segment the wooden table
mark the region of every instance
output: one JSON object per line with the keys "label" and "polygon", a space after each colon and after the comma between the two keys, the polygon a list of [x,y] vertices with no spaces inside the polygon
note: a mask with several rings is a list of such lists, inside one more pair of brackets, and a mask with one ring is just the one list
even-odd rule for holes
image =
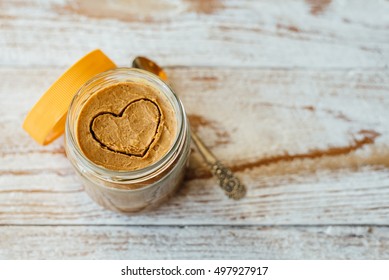
{"label": "wooden table", "polygon": [[[234,1],[157,0],[139,1],[25,1],[2,0],[0,4],[0,253],[0,259],[192,259],[196,258],[217,259],[370,259],[389,258],[389,2],[384,0]],[[88,197],[65,155],[63,138],[45,147],[38,146],[22,129],[21,125],[28,111],[55,79],[76,60],[94,48],[101,48],[119,65],[127,67],[136,55],[145,55],[165,66],[185,106],[193,127],[217,156],[236,172],[248,187],[247,197],[239,202],[226,199],[194,149],[185,182],[177,195],[154,212],[125,216],[101,208]]]}

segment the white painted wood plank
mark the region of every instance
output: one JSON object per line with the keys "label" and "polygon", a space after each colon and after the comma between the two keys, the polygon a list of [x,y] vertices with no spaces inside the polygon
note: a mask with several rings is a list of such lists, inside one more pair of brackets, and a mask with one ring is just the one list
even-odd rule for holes
{"label": "white painted wood plank", "polygon": [[104,210],[91,201],[83,190],[64,154],[62,138],[47,147],[40,147],[31,140],[21,128],[21,123],[28,110],[63,69],[53,68],[19,69],[0,69],[2,80],[0,85],[1,114],[0,127],[0,224],[62,224],[195,225],[232,224],[236,225],[355,224],[389,225],[389,125],[389,99],[388,92],[389,76],[387,71],[247,70],[196,68],[171,68],[167,70],[188,111],[193,126],[219,158],[239,174],[248,187],[248,197],[238,202],[230,201],[224,196],[199,159],[199,155],[194,152],[186,181],[178,195],[154,212],[139,214],[127,217]]}
{"label": "white painted wood plank", "polygon": [[389,259],[389,229],[385,227],[229,227],[156,227],[152,226],[144,227],[129,227],[119,226],[115,227],[81,226],[1,226],[0,231],[0,259]]}
{"label": "white painted wood plank", "polygon": [[84,54],[95,48],[101,48],[119,64],[126,65],[135,55],[148,55],[165,65],[209,66],[335,68],[367,67],[365,68],[387,67],[389,60],[389,4],[386,0],[369,1],[359,0],[335,1],[276,1],[272,0],[254,1],[224,1],[220,0],[204,1],[180,0],[115,1],[103,0],[98,2],[89,0],[18,1],[9,0],[0,2],[0,66],[69,66]]}

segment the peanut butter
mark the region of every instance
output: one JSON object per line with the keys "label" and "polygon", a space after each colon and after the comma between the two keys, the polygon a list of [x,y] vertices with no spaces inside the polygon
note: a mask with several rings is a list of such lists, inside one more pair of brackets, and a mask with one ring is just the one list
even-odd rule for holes
{"label": "peanut butter", "polygon": [[89,97],[81,109],[77,122],[76,138],[81,149],[87,158],[96,164],[111,170],[121,170],[130,171],[139,169],[149,166],[163,157],[171,147],[176,136],[177,128],[175,113],[169,101],[160,91],[146,84],[134,82],[123,82],[103,88]]}

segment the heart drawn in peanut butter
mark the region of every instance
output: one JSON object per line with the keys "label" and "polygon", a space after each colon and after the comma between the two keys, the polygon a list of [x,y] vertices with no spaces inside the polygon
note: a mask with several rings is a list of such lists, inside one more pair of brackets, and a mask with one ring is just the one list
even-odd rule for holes
{"label": "heart drawn in peanut butter", "polygon": [[104,112],[100,113],[93,118],[90,124],[90,131],[94,139],[102,146],[112,151],[130,156],[143,157],[148,151],[155,140],[159,130],[161,118],[161,112],[159,107],[154,101],[145,98],[131,101],[119,114],[108,112]]}

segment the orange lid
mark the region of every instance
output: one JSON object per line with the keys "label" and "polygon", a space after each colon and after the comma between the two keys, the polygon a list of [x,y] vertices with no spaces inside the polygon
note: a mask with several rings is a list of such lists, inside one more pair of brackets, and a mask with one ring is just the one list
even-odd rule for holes
{"label": "orange lid", "polygon": [[73,97],[81,87],[85,83],[94,76],[100,73],[116,67],[116,65],[100,50],[94,50],[82,58],[66,71],[46,92],[35,105],[28,114],[22,126],[32,138],[42,145],[46,145],[50,143],[60,136],[64,131],[67,111]]}

